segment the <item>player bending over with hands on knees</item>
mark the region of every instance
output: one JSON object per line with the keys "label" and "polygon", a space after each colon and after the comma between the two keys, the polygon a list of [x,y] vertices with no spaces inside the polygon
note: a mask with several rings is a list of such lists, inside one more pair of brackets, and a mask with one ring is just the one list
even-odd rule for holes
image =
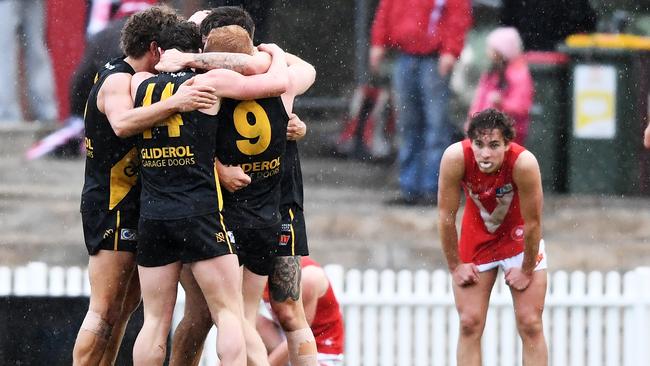
{"label": "player bending over with hands on knees", "polygon": [[[481,366],[481,338],[486,319],[490,295],[500,267],[504,272],[506,284],[511,288],[518,331],[523,343],[523,364],[528,366],[548,365],[547,348],[543,332],[542,319],[547,284],[546,257],[541,232],[542,207],[543,199],[540,171],[536,158],[529,151],[512,141],[515,135],[512,119],[494,108],[472,115],[468,129],[468,139],[453,144],[447,148],[442,157],[438,192],[440,238],[452,277],[455,300],[460,319],[460,330],[457,352],[457,364],[464,366]],[[466,204],[461,225],[460,240],[456,227],[456,218],[460,203],[460,186],[465,192]]]}

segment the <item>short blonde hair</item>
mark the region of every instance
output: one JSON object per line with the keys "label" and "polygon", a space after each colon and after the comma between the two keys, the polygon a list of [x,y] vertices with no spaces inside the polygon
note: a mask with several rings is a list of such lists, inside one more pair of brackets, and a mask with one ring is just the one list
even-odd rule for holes
{"label": "short blonde hair", "polygon": [[242,27],[235,25],[230,25],[212,29],[206,40],[204,52],[225,52],[251,54],[253,53],[254,49],[253,43],[247,31]]}

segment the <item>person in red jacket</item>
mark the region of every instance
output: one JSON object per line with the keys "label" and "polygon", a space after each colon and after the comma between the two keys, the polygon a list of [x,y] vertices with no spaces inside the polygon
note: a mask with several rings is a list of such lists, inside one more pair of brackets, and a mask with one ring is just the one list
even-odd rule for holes
{"label": "person in red jacket", "polygon": [[533,101],[534,90],[533,81],[526,61],[522,53],[522,42],[518,31],[511,27],[501,27],[492,31],[487,38],[487,51],[491,64],[489,70],[482,74],[469,111],[470,117],[476,113],[489,108],[495,108],[502,111],[512,117],[515,123],[516,136],[514,142],[524,146],[527,137],[530,120],[530,111]]}
{"label": "person in red jacket", "polygon": [[369,59],[371,72],[377,72],[386,52],[389,48],[397,51],[392,80],[397,102],[397,126],[400,142],[398,158],[400,166],[399,180],[401,196],[392,203],[410,204],[436,204],[438,185],[439,162],[445,147],[451,142],[452,128],[448,120],[449,78],[453,67],[464,46],[465,35],[472,23],[470,0],[381,0],[378,5],[372,27]]}
{"label": "person in red jacket", "polygon": [[[539,165],[533,154],[513,141],[515,134],[511,118],[496,109],[488,109],[471,117],[468,132],[469,138],[448,147],[444,153],[441,164],[439,200],[439,232],[443,250],[451,273],[455,301],[460,320],[460,330],[457,352],[457,364],[464,366],[481,366],[481,339],[486,319],[490,295],[500,267],[504,274],[512,295],[517,326],[523,345],[523,365],[548,365],[548,354],[543,329],[542,319],[547,283],[547,261],[541,231],[543,196]],[[459,239],[456,225],[456,218],[460,204],[460,185],[465,191],[465,205]]]}
{"label": "person in red jacket", "polygon": [[[308,257],[301,257],[302,279],[301,283],[302,297],[306,317],[315,338],[318,355],[319,366],[343,366],[344,338],[344,326],[340,307],[327,277],[324,271],[317,262]],[[278,322],[269,303],[268,286],[264,293],[264,300],[265,310],[261,311],[257,321],[257,328],[269,352],[269,362],[271,366],[283,366],[288,364],[288,346]]]}

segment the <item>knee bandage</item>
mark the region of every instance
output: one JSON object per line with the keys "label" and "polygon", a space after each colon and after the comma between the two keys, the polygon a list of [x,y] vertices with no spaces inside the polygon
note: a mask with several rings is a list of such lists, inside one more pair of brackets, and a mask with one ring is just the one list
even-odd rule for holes
{"label": "knee bandage", "polygon": [[81,326],[81,329],[90,332],[94,334],[101,339],[106,340],[110,338],[112,331],[113,326],[111,325],[103,319],[101,317],[98,313],[92,311],[88,311],[85,317]]}
{"label": "knee bandage", "polygon": [[317,365],[317,350],[315,340],[312,332],[310,328],[305,328],[294,331],[286,332],[286,336],[289,349],[289,357],[292,365],[297,366],[304,366]]}

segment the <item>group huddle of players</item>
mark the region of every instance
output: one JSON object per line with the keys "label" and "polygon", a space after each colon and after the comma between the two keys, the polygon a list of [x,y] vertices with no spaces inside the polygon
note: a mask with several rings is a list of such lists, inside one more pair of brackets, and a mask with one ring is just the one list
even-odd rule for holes
{"label": "group huddle of players", "polygon": [[326,333],[324,343],[330,346],[326,353],[319,351],[311,327],[314,312],[305,313],[301,293],[301,257],[308,255],[303,209],[303,188],[296,140],[305,135],[306,126],[292,111],[294,97],[305,92],[315,81],[315,70],[310,64],[270,43],[253,47],[254,22],[240,7],[222,7],[198,13],[184,21],[171,7],[155,6],[132,15],[122,29],[121,48],[126,56],[109,61],[98,73],[87,101],[85,115],[86,170],[81,206],[84,235],[89,257],[91,292],[89,309],[79,331],[73,353],[74,365],[113,364],[128,320],[142,298],[145,320],[132,352],[135,365],[161,365],[167,356],[167,343],[179,281],[186,291],[185,316],[174,335],[170,365],[198,365],[204,339],[213,323],[219,328],[217,351],[223,365],[268,365],[267,350],[254,324],[268,277],[268,301],[285,335],[291,365],[340,365],[342,361],[342,329],[339,310],[327,282],[318,295],[333,297],[323,306],[339,316],[337,329]]}

